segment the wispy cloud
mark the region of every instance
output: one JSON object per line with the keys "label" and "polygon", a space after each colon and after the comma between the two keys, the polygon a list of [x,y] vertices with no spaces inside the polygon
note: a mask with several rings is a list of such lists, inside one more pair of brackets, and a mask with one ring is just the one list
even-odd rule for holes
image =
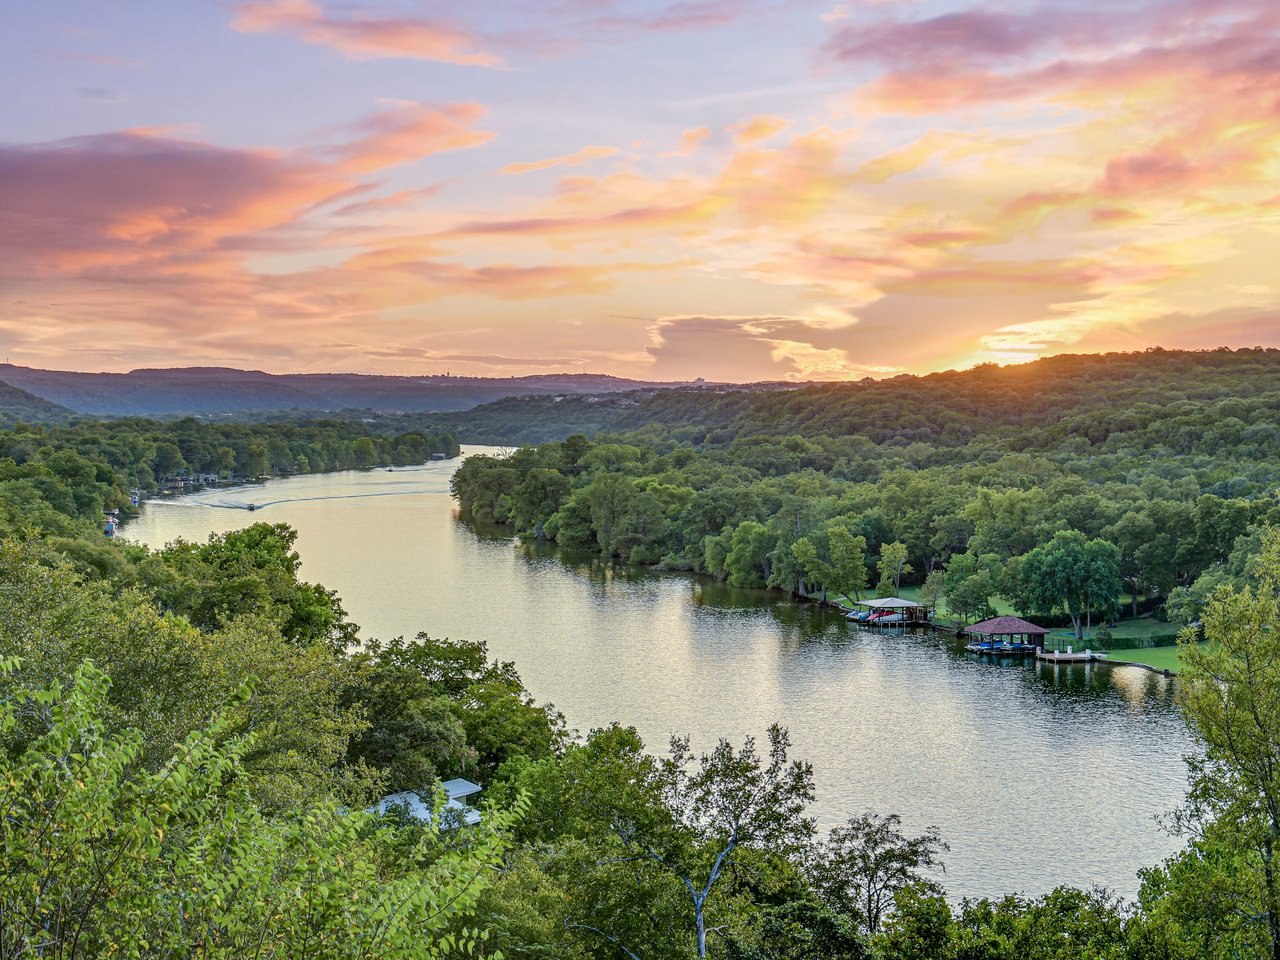
{"label": "wispy cloud", "polygon": [[559,167],[573,167],[580,166],[593,160],[617,155],[619,151],[616,147],[606,146],[587,146],[574,153],[531,162],[517,162],[508,164],[499,169],[499,175],[517,175]]}
{"label": "wispy cloud", "polygon": [[467,66],[496,67],[501,65],[501,57],[482,49],[482,42],[465,29],[446,19],[385,15],[359,10],[345,16],[328,14],[320,4],[311,0],[252,0],[236,6],[232,26],[238,31],[256,33],[283,33],[295,36],[308,43],[326,46],[352,59],[400,58],[430,60]]}

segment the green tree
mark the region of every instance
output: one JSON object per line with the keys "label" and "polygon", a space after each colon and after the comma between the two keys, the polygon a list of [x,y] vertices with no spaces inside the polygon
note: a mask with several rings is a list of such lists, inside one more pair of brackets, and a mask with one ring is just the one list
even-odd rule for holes
{"label": "green tree", "polygon": [[920,591],[920,599],[929,609],[932,615],[946,597],[946,582],[945,571],[941,569],[933,569],[928,575]]}
{"label": "green tree", "polygon": [[869,936],[877,934],[898,893],[908,887],[926,882],[925,872],[942,866],[939,855],[949,849],[933,826],[920,836],[910,837],[901,831],[901,819],[896,815],[882,816],[866,813],[832,829],[827,838],[817,849],[812,868],[814,882],[824,901],[835,910],[854,919]]}
{"label": "green tree", "polygon": [[1224,589],[1209,604],[1204,613],[1205,644],[1198,643],[1188,630],[1180,642],[1185,715],[1203,753],[1191,760],[1192,787],[1179,823],[1205,839],[1201,855],[1229,856],[1230,869],[1244,881],[1232,885],[1240,898],[1236,911],[1255,927],[1269,957],[1280,958],[1280,807],[1280,530],[1270,529],[1262,534],[1262,551],[1255,568],[1257,585]]}
{"label": "green tree", "polygon": [[[585,500],[590,510],[591,520],[601,551],[610,554],[615,553],[619,529],[635,499],[635,486],[630,478],[620,473],[607,472],[596,475],[584,491]],[[596,448],[591,454],[599,452],[604,448]]]}
{"label": "green tree", "polygon": [[1079,531],[1058,531],[1050,542],[1034,549],[1020,559],[1016,588],[1012,589],[1010,598],[1026,612],[1046,614],[1061,611],[1071,618],[1076,638],[1082,640],[1085,624],[1095,611],[1109,613],[1114,611],[1120,590],[1119,573],[1120,553],[1113,544],[1100,540],[1089,540]]}
{"label": "green tree", "polygon": [[378,464],[377,448],[369,437],[359,437],[352,443],[352,454],[354,466],[360,469],[368,469]]}
{"label": "green tree", "polygon": [[27,688],[8,683],[0,705],[0,732],[13,733],[20,712],[39,719],[40,729],[18,754],[5,756],[0,777],[0,950],[6,955],[66,958],[137,957],[277,958],[367,956],[411,958],[474,950],[487,935],[465,921],[503,856],[511,815],[493,811],[458,844],[431,825],[375,829],[375,818],[325,803],[311,805],[287,818],[269,819],[255,805],[236,777],[248,739],[233,737],[234,723],[224,711],[177,743],[171,757],[154,773],[139,767],[143,735],[131,729],[104,735],[109,681],[87,663],[75,670],[67,687]]}
{"label": "green tree", "polygon": [[728,550],[724,560],[724,568],[729,583],[734,586],[745,587],[755,587],[764,586],[770,574],[769,554],[774,544],[774,539],[765,525],[748,519],[734,529],[730,538]]}
{"label": "green tree", "polygon": [[801,537],[792,544],[791,549],[806,576],[819,583],[826,589],[858,600],[867,588],[867,573],[865,557],[867,547],[865,537],[855,536],[843,522],[834,519],[825,530],[826,557],[821,555],[818,548],[809,537]]}
{"label": "green tree", "polygon": [[914,570],[907,561],[909,551],[904,543],[896,542],[881,544],[880,557],[877,563],[879,578],[877,590],[883,596],[895,595],[900,588],[902,576],[911,574]]}
{"label": "green tree", "polygon": [[952,557],[946,569],[943,581],[947,599],[948,610],[965,624],[990,618],[996,615],[990,599],[996,594],[1000,567],[999,558],[993,555],[977,556],[967,553]]}

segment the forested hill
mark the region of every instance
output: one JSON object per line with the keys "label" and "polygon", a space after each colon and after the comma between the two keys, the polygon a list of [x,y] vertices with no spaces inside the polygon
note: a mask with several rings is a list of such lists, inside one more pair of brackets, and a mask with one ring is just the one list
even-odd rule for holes
{"label": "forested hill", "polygon": [[225,368],[140,369],[125,373],[88,373],[45,370],[1,364],[0,380],[78,413],[117,416],[144,416],[198,414],[220,414],[275,410],[320,411],[368,410],[414,412],[457,411],[515,395],[551,395],[598,394],[682,385],[649,383],[593,374],[558,374],[503,378],[436,376],[417,377],[346,374],[274,374]]}
{"label": "forested hill", "polygon": [[[456,431],[464,442],[535,443],[577,434],[626,433],[659,424],[680,439],[714,444],[763,435],[863,436],[875,442],[963,445],[978,436],[1001,437],[1037,445],[1051,445],[1077,435],[1094,442],[1118,430],[1131,429],[1219,401],[1227,404],[1215,410],[1219,428],[1256,418],[1260,404],[1270,410],[1273,424],[1280,406],[1280,350],[1259,348],[1195,352],[1154,350],[1139,353],[1060,356],[1014,366],[983,365],[970,370],[885,380],[803,386],[797,389],[765,391],[710,387],[604,397],[528,398],[508,400],[441,418],[441,425]],[[1230,400],[1248,401],[1236,409]]]}
{"label": "forested hill", "polygon": [[0,425],[9,426],[18,421],[33,423],[49,423],[60,422],[73,415],[73,411],[60,405],[36,396],[0,380]]}

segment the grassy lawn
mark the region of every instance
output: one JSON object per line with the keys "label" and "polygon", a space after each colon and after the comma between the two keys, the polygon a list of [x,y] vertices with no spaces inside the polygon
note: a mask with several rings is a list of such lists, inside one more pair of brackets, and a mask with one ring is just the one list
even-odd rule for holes
{"label": "grassy lawn", "polygon": [[[1136,619],[1121,620],[1109,629],[1114,638],[1137,639],[1155,637],[1172,637],[1180,632],[1184,625],[1178,623],[1162,622],[1150,616]],[[1073,636],[1071,628],[1054,628],[1053,635]],[[1084,631],[1085,640],[1090,641],[1097,632],[1096,628]]]}
{"label": "grassy lawn", "polygon": [[1141,663],[1163,670],[1179,671],[1180,665],[1177,646],[1163,646],[1150,648],[1112,651],[1111,659]]}

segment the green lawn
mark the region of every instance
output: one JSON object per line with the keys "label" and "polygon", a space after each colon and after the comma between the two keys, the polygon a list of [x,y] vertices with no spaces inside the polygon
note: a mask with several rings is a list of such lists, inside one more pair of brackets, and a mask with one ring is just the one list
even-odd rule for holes
{"label": "green lawn", "polygon": [[[1144,617],[1135,619],[1121,620],[1109,629],[1114,638],[1137,639],[1155,637],[1173,637],[1181,631],[1183,625],[1176,623],[1164,622],[1151,617]],[[1073,633],[1069,627],[1063,628],[1053,629],[1053,634],[1070,637]],[[1090,640],[1096,635],[1097,627],[1083,632],[1086,641]]]}
{"label": "green lawn", "polygon": [[1116,660],[1141,663],[1163,670],[1179,671],[1180,665],[1177,646],[1162,646],[1150,648],[1112,651],[1111,658]]}

